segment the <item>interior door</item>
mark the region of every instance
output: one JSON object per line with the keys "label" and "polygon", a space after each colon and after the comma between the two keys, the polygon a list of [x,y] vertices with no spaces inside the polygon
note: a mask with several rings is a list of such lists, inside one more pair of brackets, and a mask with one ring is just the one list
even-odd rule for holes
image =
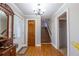
{"label": "interior door", "polygon": [[35,20],[28,20],[28,46],[35,46]]}

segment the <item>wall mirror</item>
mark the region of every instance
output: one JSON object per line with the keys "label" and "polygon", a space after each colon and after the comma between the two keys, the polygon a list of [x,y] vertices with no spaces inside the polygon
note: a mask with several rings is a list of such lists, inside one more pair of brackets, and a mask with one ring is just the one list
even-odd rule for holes
{"label": "wall mirror", "polygon": [[13,42],[13,22],[14,14],[12,10],[8,5],[4,3],[0,3],[0,38],[4,37],[2,38],[12,39]]}
{"label": "wall mirror", "polygon": [[0,11],[0,36],[8,37],[6,36],[8,36],[7,31],[8,33],[7,24],[7,16],[1,9]]}

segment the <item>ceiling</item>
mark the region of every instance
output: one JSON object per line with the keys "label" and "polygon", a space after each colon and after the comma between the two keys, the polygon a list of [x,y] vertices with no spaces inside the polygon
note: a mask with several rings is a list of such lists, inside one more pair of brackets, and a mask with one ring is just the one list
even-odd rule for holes
{"label": "ceiling", "polygon": [[[42,16],[45,18],[48,18],[53,14],[61,7],[62,3],[50,3],[46,4],[39,4],[41,5],[44,10],[45,8],[45,12]],[[22,11],[24,15],[35,15],[33,9],[35,8],[35,4],[29,3],[15,3],[16,6]]]}

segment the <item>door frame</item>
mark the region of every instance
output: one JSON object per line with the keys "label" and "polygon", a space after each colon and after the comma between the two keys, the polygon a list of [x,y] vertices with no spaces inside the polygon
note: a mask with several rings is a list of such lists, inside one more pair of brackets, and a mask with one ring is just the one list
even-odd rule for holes
{"label": "door frame", "polygon": [[69,13],[68,8],[66,9],[61,12],[60,13],[57,17],[57,47],[59,50],[59,18],[62,14],[66,12],[67,16],[67,21],[66,19],[67,23],[66,21],[67,27],[67,56],[69,56],[69,49],[70,51],[69,47],[70,43],[69,45],[70,39],[70,32],[69,25],[70,27],[69,20]]}
{"label": "door frame", "polygon": [[24,33],[25,31],[24,38],[24,45],[28,47],[28,19],[25,19],[24,23],[25,21],[24,26]]}
{"label": "door frame", "polygon": [[[34,21],[34,23],[35,23],[35,20],[31,19],[28,20],[28,24],[29,24],[29,21]],[[35,28],[35,24],[34,24],[34,28]],[[35,46],[35,42],[34,42],[34,46]],[[27,35],[28,35],[28,32],[27,32]],[[34,37],[36,32],[34,34]],[[30,28],[28,27],[28,29]],[[28,42],[29,39],[27,41]],[[27,45],[29,46],[28,44]],[[35,29],[34,30],[35,31]],[[28,25],[29,26],[29,25]],[[35,38],[35,37],[34,38]],[[35,41],[35,40],[34,40]]]}
{"label": "door frame", "polygon": [[[35,21],[35,25],[36,23],[35,19],[25,19],[24,28],[25,26],[24,32],[25,30],[24,41],[24,46],[27,46],[28,48],[28,21],[30,20],[34,20]],[[36,44],[36,24],[35,26],[35,46]]]}

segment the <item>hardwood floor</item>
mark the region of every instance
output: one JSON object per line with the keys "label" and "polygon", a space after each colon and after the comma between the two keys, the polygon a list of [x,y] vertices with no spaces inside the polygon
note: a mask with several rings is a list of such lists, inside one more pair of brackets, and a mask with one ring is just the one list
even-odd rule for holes
{"label": "hardwood floor", "polygon": [[51,43],[51,41],[48,31],[46,27],[42,27],[41,30],[41,43]]}
{"label": "hardwood floor", "polygon": [[42,46],[38,47],[33,46],[29,46],[25,54],[27,56],[63,56],[63,54],[56,49],[50,44],[42,44]]}
{"label": "hardwood floor", "polygon": [[[24,56],[63,56],[64,55],[55,48],[50,44],[51,41],[48,32],[46,28],[42,28],[42,42],[41,43],[46,43],[46,44],[41,44],[42,45],[37,47],[37,46],[28,46],[28,48],[26,49],[26,52],[25,51],[23,55],[21,54],[20,55],[22,55],[22,56],[24,55]],[[49,44],[48,44],[49,43]]]}

